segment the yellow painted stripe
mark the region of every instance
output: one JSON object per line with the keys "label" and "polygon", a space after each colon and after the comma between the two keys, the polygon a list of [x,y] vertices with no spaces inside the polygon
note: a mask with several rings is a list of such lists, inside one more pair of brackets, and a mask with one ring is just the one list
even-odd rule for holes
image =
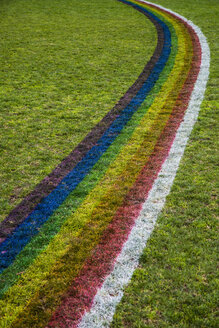
{"label": "yellow painted stripe", "polygon": [[[39,290],[39,289],[47,280],[48,271],[53,270],[54,263],[68,251],[70,246],[66,246],[71,242],[71,238],[76,238],[80,233],[81,229],[74,226],[77,221],[80,227],[91,219],[94,210],[101,207],[101,201],[103,204],[103,199],[107,197],[109,193],[114,196],[114,185],[117,181],[121,181],[121,177],[125,177],[123,171],[126,171],[130,159],[141,161],[134,179],[127,179],[127,183],[124,187],[131,186],[144,162],[153,149],[155,139],[147,144],[150,150],[144,158],[132,156],[141,149],[144,138],[147,133],[153,126],[154,121],[165,106],[173,106],[174,102],[172,98],[168,96],[170,92],[175,86],[175,82],[181,73],[182,65],[178,66],[178,62],[182,62],[186,55],[187,42],[185,42],[185,38],[189,40],[183,27],[172,19],[168,19],[174,24],[179,40],[179,47],[180,51],[177,55],[176,64],[168,80],[164,85],[158,98],[152,106],[141,122],[140,126],[135,131],[127,146],[123,149],[115,161],[108,170],[106,175],[96,188],[89,194],[83,204],[67,221],[65,225],[49,245],[44,253],[39,256],[18,282],[18,283],[11,288],[6,295],[8,312],[5,308],[8,317],[10,312],[12,316],[7,324],[7,328],[23,309],[27,300]],[[161,101],[161,97],[166,97],[166,99]],[[70,231],[73,227],[75,231]],[[169,116],[168,112],[165,116]],[[159,114],[157,111],[159,107]]]}

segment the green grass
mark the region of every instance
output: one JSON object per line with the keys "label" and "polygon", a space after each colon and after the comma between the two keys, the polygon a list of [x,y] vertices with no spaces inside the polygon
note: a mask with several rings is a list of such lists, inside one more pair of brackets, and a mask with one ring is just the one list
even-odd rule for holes
{"label": "green grass", "polygon": [[0,125],[1,129],[0,152],[0,178],[1,182],[0,193],[0,221],[48,174],[59,164],[96,124],[115,104],[137,78],[146,63],[150,58],[156,46],[156,31],[151,22],[142,15],[131,8],[113,0],[85,0],[81,1],[71,0],[14,0],[10,1],[0,0],[1,37],[0,44],[0,73],[1,77],[0,92]]}
{"label": "green grass", "polygon": [[115,328],[124,327],[142,328],[163,327],[167,328],[172,327],[188,328],[198,327],[203,328],[218,327],[219,323],[217,315],[218,288],[217,263],[217,257],[218,199],[218,115],[219,95],[218,91],[219,79],[219,59],[218,55],[219,45],[217,38],[219,31],[219,3],[215,0],[201,0],[195,1],[183,0],[164,0],[162,1],[154,1],[183,15],[199,26],[207,38],[211,49],[211,60],[210,77],[198,121],[195,126],[188,144],[172,189],[163,212],[159,218],[158,223],[145,249],[140,261],[139,267],[135,272],[131,282],[125,291],[124,297],[118,307],[111,327]]}
{"label": "green grass", "polygon": [[[143,15],[124,5],[112,0],[67,0],[63,1],[51,0],[0,0],[1,33],[0,68],[1,81],[0,88],[0,125],[1,129],[0,154],[0,175],[1,183],[0,196],[1,220],[8,214],[10,210],[76,146],[90,130],[114,105],[134,81],[153,52],[156,42],[156,34],[153,26]],[[201,28],[208,40],[211,50],[211,72],[205,98],[199,118],[191,137],[166,206],[150,239],[131,282],[115,315],[112,327],[131,327],[135,328],[156,327],[217,327],[216,308],[218,282],[216,274],[217,210],[217,188],[218,138],[217,131],[219,95],[218,57],[219,45],[217,39],[219,31],[218,15],[219,11],[217,0],[161,0],[156,2],[172,9],[190,19]]]}

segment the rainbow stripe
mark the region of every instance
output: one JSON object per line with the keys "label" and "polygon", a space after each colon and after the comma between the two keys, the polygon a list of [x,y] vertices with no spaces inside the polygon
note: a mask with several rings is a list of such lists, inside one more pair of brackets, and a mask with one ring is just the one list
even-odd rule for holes
{"label": "rainbow stripe", "polygon": [[[152,22],[157,30],[158,37],[157,46],[153,55],[137,80],[120,101],[56,169],[38,185],[34,191],[23,200],[0,225],[1,237],[0,251],[1,267],[0,286],[1,292],[0,309],[1,327],[75,327],[84,320],[83,314],[91,308],[93,300],[104,280],[113,269],[116,259],[123,249],[136,221],[141,215],[142,206],[147,200],[164,165],[190,103],[190,99],[199,74],[202,61],[202,50],[198,35],[189,23],[178,16],[157,6],[141,1],[131,1],[121,0],[124,4],[129,5],[143,14]],[[88,327],[89,319],[83,326]]]}

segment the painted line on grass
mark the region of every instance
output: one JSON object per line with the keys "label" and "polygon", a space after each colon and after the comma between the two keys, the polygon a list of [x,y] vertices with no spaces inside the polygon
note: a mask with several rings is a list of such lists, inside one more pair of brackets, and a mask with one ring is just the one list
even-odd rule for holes
{"label": "painted line on grass", "polygon": [[[100,260],[100,266],[97,266],[96,268],[96,272],[97,276],[94,276],[94,279],[98,278],[96,286],[98,286],[99,287],[102,283],[102,272],[104,275],[108,274],[107,267],[108,264],[113,264],[114,260],[111,263],[105,263],[105,259],[106,261],[112,258],[115,258],[120,251],[120,249],[114,250],[110,250],[113,255],[114,256],[109,257],[107,257],[111,255],[109,253],[103,254],[98,254],[103,256],[104,261],[101,260],[101,257],[99,257],[93,259],[98,259]],[[135,203],[135,201],[139,201],[138,197],[134,197],[133,199],[129,196],[130,197],[129,201],[133,201],[134,202],[130,205],[134,207],[132,208],[135,209],[136,209],[136,205],[138,207],[138,211],[140,211],[138,204]],[[108,233],[113,226],[114,223],[116,228],[118,228],[119,227],[117,223],[113,221],[111,225],[107,228],[105,237],[108,236],[109,236]],[[21,318],[17,321],[13,323],[13,327],[20,327],[22,324],[22,315],[21,313]],[[114,231],[119,234],[117,234],[118,239],[122,240],[122,241],[121,246],[127,238],[123,239],[123,236],[120,236],[120,232],[124,231],[122,225],[122,230],[118,231]],[[169,127],[171,131],[171,127],[176,123],[178,124],[178,118],[176,121],[176,118],[173,114],[172,120],[173,125],[170,125]],[[68,327],[72,326],[71,322],[65,321],[63,327]],[[94,248],[94,254],[97,250],[99,251],[103,245],[104,244],[99,244],[95,250]],[[124,214],[124,218],[126,218],[126,213],[129,214],[132,212],[126,212],[126,209],[122,208],[123,211],[124,209],[124,213],[122,213],[122,215]],[[28,313],[27,315],[29,304],[28,307],[26,307],[24,312],[26,312],[22,314],[25,316],[28,316]],[[39,305],[39,309],[41,309],[40,304],[40,303],[33,302],[33,304],[35,307],[36,310],[36,305]],[[157,163],[155,159],[154,161],[152,158],[151,164],[154,164],[156,168]],[[30,315],[34,313],[34,306],[31,313],[30,311]],[[139,181],[137,182],[142,182],[141,177],[139,177]],[[91,285],[94,281],[95,280],[90,280]],[[145,179],[145,184],[150,182],[146,180]],[[163,161],[163,157],[161,155],[161,162]],[[88,263],[86,261],[85,265],[85,269]],[[141,190],[137,188],[137,189],[134,188],[133,190],[139,190],[137,191]],[[166,132],[167,136],[166,136],[168,139],[169,134],[167,133]],[[142,178],[145,178],[145,176],[143,173]],[[133,224],[132,220],[130,226],[134,225]],[[25,325],[25,320],[23,325],[28,326],[28,324]],[[125,222],[119,222],[120,224],[123,223],[125,224]],[[166,151],[168,152],[168,148],[167,150],[165,148],[165,152]],[[127,222],[127,224],[128,226],[130,222]],[[98,277],[99,272],[101,275]],[[152,174],[153,172],[153,168],[151,168],[152,170]],[[143,190],[142,188],[143,192],[145,192],[144,188]],[[142,198],[143,200],[144,198],[144,194]],[[87,276],[85,274],[85,280]],[[159,149],[160,145],[160,143],[158,146]],[[163,135],[163,133],[161,137],[162,139]],[[102,262],[103,264],[103,266],[101,266]],[[55,275],[55,280],[56,278],[56,273]],[[172,142],[171,140],[168,142]],[[140,199],[140,201],[144,201],[142,200]],[[117,245],[115,244],[115,246],[119,246]],[[85,273],[87,274],[86,270]],[[130,204],[128,204],[129,207]],[[130,231],[129,229],[128,233]],[[107,248],[104,249],[107,250]],[[82,276],[78,277],[81,278],[81,277]],[[89,295],[88,295],[89,297],[91,296]],[[30,323],[30,321],[27,322]],[[193,83],[195,82],[194,80]],[[111,267],[110,270],[112,269]],[[39,316],[39,311],[38,314]],[[99,278],[99,282],[98,280]]]}

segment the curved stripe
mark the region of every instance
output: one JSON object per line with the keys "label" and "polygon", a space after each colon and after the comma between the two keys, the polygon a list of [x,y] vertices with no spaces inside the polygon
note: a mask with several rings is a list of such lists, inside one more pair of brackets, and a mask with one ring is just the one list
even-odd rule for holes
{"label": "curved stripe", "polygon": [[83,158],[75,167],[61,182],[48,196],[44,198],[42,202],[36,206],[35,210],[26,218],[24,222],[17,227],[14,231],[0,246],[0,260],[1,262],[0,273],[11,264],[14,259],[30,240],[35,235],[39,232],[39,228],[45,223],[52,214],[63,202],[66,198],[78,185],[90,171],[103,154],[117,137],[147,96],[157,80],[167,61],[170,53],[171,43],[170,32],[168,27],[154,15],[144,9],[146,13],[161,25],[164,31],[164,38],[165,40],[161,55],[148,78],[139,91],[132,99],[130,103],[114,121],[98,141],[97,144],[90,149]]}
{"label": "curved stripe", "polygon": [[[206,85],[209,73],[210,51],[206,39],[198,27],[183,17],[158,5],[153,5],[153,7],[158,8],[172,14],[187,25],[193,35],[193,40],[195,41],[194,52],[194,64],[185,87],[187,87],[187,93],[183,101],[189,102],[187,110],[183,120],[176,134],[168,155],[157,178],[154,183],[145,203],[144,204],[136,223],[130,234],[130,235],[116,261],[112,272],[105,280],[102,286],[98,291],[95,297],[91,310],[85,314],[78,327],[82,328],[89,327],[109,327],[111,321],[117,304],[121,300],[123,293],[123,289],[130,279],[134,271],[138,264],[138,260],[152,231],[158,215],[162,209],[167,195],[170,191],[178,166],[193,126],[198,116],[201,103],[203,99]],[[151,4],[145,1],[140,1],[143,3]],[[172,130],[169,125],[169,132]]]}
{"label": "curved stripe", "polygon": [[[145,181],[145,173],[142,173],[139,177],[131,190],[134,190],[134,194],[132,195],[130,190],[129,196],[127,196],[128,203],[126,203],[126,207],[122,207],[121,207],[115,218],[120,215],[121,218],[126,218],[128,214],[129,216],[130,214],[130,222],[127,222],[127,225],[121,227],[123,232],[124,230],[127,234],[128,232],[126,230],[127,226],[131,226],[127,228],[130,229],[133,224],[134,219],[134,215],[132,218],[132,214],[134,207],[137,206],[136,201],[142,201],[143,198],[144,200],[145,195],[144,194],[145,190],[144,190],[145,183],[141,184],[142,190],[139,185],[142,180],[142,178],[144,182],[148,182],[147,178]],[[182,113],[178,111],[174,110],[171,115],[169,120],[168,123],[163,131],[161,137],[162,137],[161,141],[166,140],[165,142],[170,139],[173,138],[173,134],[171,134],[171,131],[177,127],[184,113],[183,112],[184,111],[186,106],[181,106],[182,112]],[[121,236],[122,235],[118,234],[117,235],[117,239],[118,243],[116,244],[114,239],[113,241],[113,235],[111,236],[109,228],[104,233],[109,232],[103,236],[107,237],[107,235],[112,237],[110,241],[110,242],[114,243],[115,248],[115,252],[110,256],[108,252],[104,258],[105,259],[104,266],[100,266],[99,268],[99,272],[101,277],[101,280],[107,273],[108,268],[110,262],[112,266],[112,260],[116,255],[119,251],[118,249],[119,249],[124,241],[120,242]],[[39,309],[40,309],[44,310],[41,307],[41,301],[44,300],[46,299],[42,298],[41,299],[38,303],[34,301],[34,302],[30,301],[30,305],[32,304],[33,305],[32,309],[28,306],[25,310],[25,316],[24,321],[22,318],[17,321],[13,323],[13,327],[18,327],[25,326],[27,327],[33,324],[28,321],[29,320],[25,321],[28,316],[29,315],[34,316],[34,311],[38,314]],[[158,165],[160,161],[156,162],[157,154],[156,156],[156,151],[163,149],[164,150],[168,152],[168,149],[166,148],[166,144],[162,145],[162,143],[158,143],[156,147],[155,146],[155,151],[152,157],[150,157],[151,159],[151,164],[149,161],[149,169],[154,162],[155,164],[154,170],[156,171],[156,165]],[[116,226],[115,224],[115,220],[114,218],[110,226],[112,230],[113,226],[113,223],[115,232],[119,232],[115,229],[120,229],[118,225],[125,221],[123,220],[117,221]],[[103,247],[103,242],[98,245],[96,249],[97,256],[95,259],[96,260],[100,259],[98,257],[101,253],[97,251],[102,248],[102,250],[107,251],[107,250],[108,249]],[[187,96],[182,90],[181,94],[182,98],[177,100],[184,103],[188,100],[186,97],[189,96],[189,92],[187,92]],[[136,189],[141,195],[142,199],[138,199],[136,196]],[[90,294],[89,288],[88,291],[88,299],[92,298],[92,292],[94,293],[94,289]],[[89,266],[89,261],[87,261],[84,267],[84,268],[88,268]],[[79,275],[77,279],[81,278],[83,277],[82,272],[83,274],[83,269],[80,275]],[[127,212],[130,206],[132,207],[132,212]],[[68,294],[67,296],[67,300],[70,301],[69,305],[73,301],[69,299]],[[194,71],[193,74],[191,69],[189,75],[194,76]],[[13,299],[13,293],[10,292],[9,294]],[[40,293],[35,295],[35,297],[40,297]],[[56,268],[55,271],[50,273],[53,275],[56,273]],[[133,201],[132,206],[129,204],[132,199]],[[95,280],[97,277],[94,276],[94,282],[99,280]],[[55,282],[55,276],[53,276],[54,284]],[[68,260],[68,256],[72,254],[66,254],[69,255],[65,258]],[[135,187],[137,182],[138,189]],[[8,308],[10,312],[10,306],[9,304]],[[92,264],[90,268],[92,272]],[[50,288],[49,284],[46,288]],[[99,286],[97,282],[96,287]],[[68,325],[67,321],[64,323]],[[43,280],[47,277],[43,278],[43,276],[42,277]],[[38,323],[36,324],[37,326],[35,327],[38,327]],[[133,195],[135,196],[134,199],[133,199]],[[66,319],[64,316],[63,320]],[[160,156],[162,155],[162,150]],[[70,299],[71,297],[73,295],[70,295]],[[145,149],[143,148],[138,148],[141,149]],[[123,236],[126,239],[125,235]],[[19,288],[17,291],[18,291],[19,294]],[[165,146],[164,149],[162,147]],[[55,296],[51,294],[53,297]],[[34,305],[35,307],[35,311],[34,309]],[[15,288],[14,293],[16,290]],[[58,280],[57,279],[56,284]],[[8,324],[10,324],[9,321]],[[193,67],[194,69],[194,64]],[[161,161],[162,162],[163,158]],[[131,224],[129,223],[132,222]],[[85,249],[86,251],[86,246]],[[20,281],[19,284],[21,283]],[[78,309],[79,311],[79,306]],[[16,311],[18,314],[17,310]],[[125,212],[125,216],[124,215]]]}

